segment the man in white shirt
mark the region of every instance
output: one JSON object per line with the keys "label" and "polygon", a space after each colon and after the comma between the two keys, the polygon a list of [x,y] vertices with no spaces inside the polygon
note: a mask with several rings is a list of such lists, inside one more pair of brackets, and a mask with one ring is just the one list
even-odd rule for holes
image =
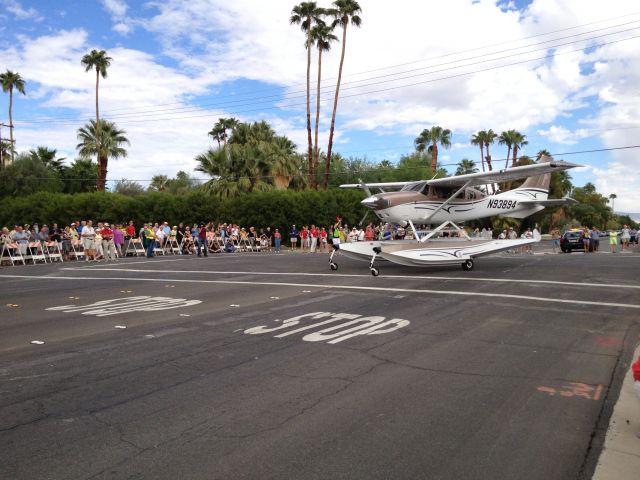
{"label": "man in white shirt", "polygon": [[92,260],[95,259],[94,241],[95,235],[95,231],[92,225],[92,221],[88,220],[86,224],[82,228],[81,234],[82,242],[85,254],[85,261],[89,261],[90,256]]}

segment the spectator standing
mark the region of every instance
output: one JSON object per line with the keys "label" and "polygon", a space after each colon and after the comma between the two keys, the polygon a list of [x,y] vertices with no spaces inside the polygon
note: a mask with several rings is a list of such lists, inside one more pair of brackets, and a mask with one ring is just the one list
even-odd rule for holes
{"label": "spectator standing", "polygon": [[265,235],[267,239],[267,247],[270,252],[272,245],[273,232],[272,232],[270,227],[267,227],[265,234]]}
{"label": "spectator standing", "polygon": [[104,254],[105,261],[114,260],[116,259],[116,252],[114,238],[114,233],[111,228],[109,223],[105,223],[100,233],[102,237],[102,247]]}
{"label": "spectator standing", "polygon": [[629,245],[631,234],[630,236],[630,231],[629,226],[625,224],[621,232],[621,249],[622,251],[627,250],[629,249]]}
{"label": "spectator standing", "polygon": [[30,234],[24,230],[22,226],[17,226],[14,233],[12,238],[14,242],[18,245],[18,248],[21,254],[24,255],[27,253],[29,238]]}
{"label": "spectator standing", "polygon": [[584,253],[588,253],[589,252],[590,242],[590,231],[588,228],[584,228],[583,233],[583,241]]}
{"label": "spectator standing", "polygon": [[85,254],[85,261],[95,260],[94,240],[95,236],[95,231],[92,225],[92,221],[90,219],[82,228],[81,234],[83,247]]}
{"label": "spectator standing", "polygon": [[638,233],[637,229],[633,228],[631,228],[630,231],[630,245],[633,245],[638,243],[638,239],[637,237]]}
{"label": "spectator standing", "polygon": [[146,256],[151,259],[154,255],[154,250],[156,243],[156,234],[152,225],[147,223],[144,232],[144,237],[147,243],[146,250]]}
{"label": "spectator standing", "polygon": [[130,220],[126,228],[126,237],[127,239],[131,239],[135,237],[136,231],[133,220]]}
{"label": "spectator standing", "polygon": [[281,246],[281,242],[282,238],[280,233],[278,229],[275,229],[275,231],[273,235],[275,247],[275,251],[276,253],[280,253]]}
{"label": "spectator standing", "polygon": [[327,251],[328,243],[328,234],[325,228],[326,227],[322,227],[319,232],[320,251]]}
{"label": "spectator standing", "polygon": [[294,223],[289,233],[291,249],[292,251],[296,249],[297,247],[299,232]]}
{"label": "spectator standing", "polygon": [[611,251],[611,253],[616,253],[617,251],[617,247],[618,233],[616,229],[612,229],[614,230],[611,230],[609,236],[609,240]]}
{"label": "spectator standing", "polygon": [[300,244],[303,252],[306,248],[307,250],[308,235],[308,231],[307,226],[303,226],[302,230],[298,233],[300,233],[299,239],[300,237]]}
{"label": "spectator standing", "polygon": [[590,239],[591,247],[591,251],[593,252],[597,252],[599,248],[599,233],[595,226],[593,226],[591,230]]}
{"label": "spectator standing", "polygon": [[560,245],[560,240],[561,234],[559,229],[558,228],[554,228],[550,233],[551,233],[553,250],[554,253],[558,253]]}
{"label": "spectator standing", "polygon": [[197,255],[198,257],[202,256],[201,248],[203,250],[205,258],[208,256],[207,239],[207,230],[204,224],[200,224],[197,235]]}
{"label": "spectator standing", "polygon": [[316,253],[317,249],[318,240],[319,234],[319,230],[316,226],[312,224],[310,230],[309,229],[310,251],[312,253]]}
{"label": "spectator standing", "polygon": [[[122,225],[117,224],[113,230],[113,240],[115,247],[118,256],[123,257],[123,252],[124,240],[126,231],[122,229]],[[134,229],[134,235],[135,233],[135,227]]]}

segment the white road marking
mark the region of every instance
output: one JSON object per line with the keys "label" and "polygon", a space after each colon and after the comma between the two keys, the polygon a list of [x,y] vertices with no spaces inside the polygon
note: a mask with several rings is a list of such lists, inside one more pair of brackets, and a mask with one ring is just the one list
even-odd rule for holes
{"label": "white road marking", "polygon": [[154,311],[170,309],[195,305],[201,303],[201,300],[189,300],[180,298],[141,296],[136,296],[98,301],[88,305],[65,305],[47,308],[46,310],[53,311],[63,311],[66,313],[82,312],[81,315],[95,315],[100,317],[105,316],[138,311]]}
{"label": "white road marking", "polygon": [[128,327],[121,325],[115,325],[114,328],[119,329],[125,329]]}
{"label": "white road marking", "polygon": [[[590,283],[588,282],[573,282],[550,280],[529,280],[521,279],[501,278],[442,276],[404,275],[385,275],[381,278],[420,280],[442,280],[503,283],[542,284],[568,286],[614,288],[640,289],[640,285],[622,284]],[[186,271],[177,272],[173,270],[118,269],[107,269],[105,268],[100,271],[111,271],[141,273],[170,273],[209,274],[218,275],[222,274],[245,275],[280,276],[288,276],[331,277],[336,278],[343,277],[370,278],[371,274],[347,274],[325,273],[287,272],[261,272],[249,271],[245,272],[239,271]],[[61,270],[82,270],[82,268],[74,267],[68,267]]]}
{"label": "white road marking", "polygon": [[[376,287],[362,286],[310,284],[250,281],[218,280],[171,279],[172,282],[181,283],[240,285],[258,285],[282,287],[304,287],[324,289],[353,290],[390,292],[405,293],[425,293],[437,295],[443,295],[498,298],[507,298],[511,299],[537,301],[545,303],[558,303],[622,308],[640,309],[640,304],[631,304],[607,302],[586,301],[575,299],[562,299],[521,295],[478,292],[470,292],[443,290],[417,289],[385,287]],[[105,277],[78,277],[50,276],[45,277],[28,275],[0,275],[0,278],[19,278],[37,280],[48,280],[55,279],[75,281],[84,280],[111,281],[152,282],[166,282],[168,279],[149,278]]]}
{"label": "white road marking", "polygon": [[31,344],[40,345],[45,344],[45,342],[43,341],[38,340],[34,340],[30,342]]}

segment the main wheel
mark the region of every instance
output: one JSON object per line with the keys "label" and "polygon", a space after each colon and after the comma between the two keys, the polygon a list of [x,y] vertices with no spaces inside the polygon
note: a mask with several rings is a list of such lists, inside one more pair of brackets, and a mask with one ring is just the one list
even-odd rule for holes
{"label": "main wheel", "polygon": [[373,267],[372,266],[371,271],[372,276],[377,277],[379,274],[379,269],[375,267]]}
{"label": "main wheel", "polygon": [[470,260],[466,260],[462,265],[462,269],[465,271],[470,271],[473,269],[474,265],[474,264],[473,260],[469,259]]}
{"label": "main wheel", "polygon": [[338,265],[335,263],[331,262],[330,265],[331,270],[335,271],[338,270]]}

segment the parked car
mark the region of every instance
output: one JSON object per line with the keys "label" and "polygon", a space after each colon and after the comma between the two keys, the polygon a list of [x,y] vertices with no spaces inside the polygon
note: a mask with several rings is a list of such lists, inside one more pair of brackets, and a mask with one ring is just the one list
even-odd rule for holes
{"label": "parked car", "polygon": [[565,232],[562,236],[560,240],[560,247],[562,252],[566,253],[570,253],[574,250],[584,250],[583,241],[583,232],[580,230],[570,230]]}

